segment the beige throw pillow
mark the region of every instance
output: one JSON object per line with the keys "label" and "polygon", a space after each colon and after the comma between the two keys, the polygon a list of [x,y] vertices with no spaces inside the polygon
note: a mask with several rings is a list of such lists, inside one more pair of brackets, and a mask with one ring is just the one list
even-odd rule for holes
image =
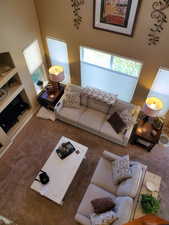
{"label": "beige throw pillow", "polygon": [[118,184],[127,179],[132,177],[132,174],[130,169],[130,165],[129,156],[127,155],[122,157],[121,157],[112,162],[113,170],[113,182],[116,184]]}
{"label": "beige throw pillow", "polygon": [[91,225],[109,225],[116,221],[118,218],[115,213],[115,212],[111,210],[111,211],[106,212],[98,215],[96,214],[94,214],[90,215]]}
{"label": "beige throw pillow", "polygon": [[76,108],[80,108],[80,93],[76,92],[66,92],[64,95],[64,106],[67,107]]}
{"label": "beige throw pillow", "polygon": [[120,111],[120,116],[123,120],[124,122],[127,126],[128,127],[129,127],[135,123],[134,119],[133,118],[132,109],[127,109],[123,110],[121,113]]}

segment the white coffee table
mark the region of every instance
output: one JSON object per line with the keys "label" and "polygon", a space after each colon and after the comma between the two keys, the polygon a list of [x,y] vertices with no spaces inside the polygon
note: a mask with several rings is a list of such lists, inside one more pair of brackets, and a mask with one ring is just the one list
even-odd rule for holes
{"label": "white coffee table", "polygon": [[[39,193],[43,196],[51,200],[60,205],[62,205],[64,197],[76,173],[82,161],[85,157],[86,153],[88,149],[87,147],[76,142],[70,139],[63,136],[60,140],[57,145],[52,152],[50,156],[41,170],[45,172],[49,175],[50,180],[48,184],[44,185],[39,182],[35,180],[31,186],[32,187],[30,188]],[[75,148],[75,149],[79,151],[78,155],[75,151],[66,158],[62,160],[57,156],[56,149],[63,143],[67,142],[70,141]],[[39,173],[36,178],[38,179],[39,177]]]}

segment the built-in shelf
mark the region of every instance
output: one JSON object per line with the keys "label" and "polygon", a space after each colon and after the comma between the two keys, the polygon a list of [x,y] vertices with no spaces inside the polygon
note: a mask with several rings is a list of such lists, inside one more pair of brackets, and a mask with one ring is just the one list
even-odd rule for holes
{"label": "built-in shelf", "polygon": [[24,112],[18,117],[18,121],[7,133],[8,137],[11,139],[15,138],[15,137],[18,133],[24,126],[28,121],[32,115],[31,116],[31,112],[32,110],[30,109],[28,109]]}
{"label": "built-in shelf", "polygon": [[11,102],[23,89],[23,85],[21,84],[16,84],[16,85],[8,89],[8,94],[4,99],[0,101],[0,113],[7,107],[10,102],[11,104]]}
{"label": "built-in shelf", "polygon": [[36,108],[32,109],[25,88],[26,84],[23,85],[22,81],[12,58],[10,52],[2,52],[0,55],[0,89],[2,89],[0,97],[1,97],[0,104],[0,159],[2,156],[13,142],[13,140],[20,131],[29,120],[35,112]]}
{"label": "built-in shelf", "polygon": [[5,73],[3,73],[3,77],[1,74],[0,79],[0,88],[1,88],[14,76],[17,72],[16,68],[15,68],[13,69],[12,69],[9,71]]}

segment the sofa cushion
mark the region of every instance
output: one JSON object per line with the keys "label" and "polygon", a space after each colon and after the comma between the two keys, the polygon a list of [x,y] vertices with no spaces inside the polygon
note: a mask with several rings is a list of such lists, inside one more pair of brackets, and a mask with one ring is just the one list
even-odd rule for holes
{"label": "sofa cushion", "polygon": [[108,211],[98,215],[96,214],[94,214],[90,215],[91,223],[91,225],[112,225],[112,223],[118,219],[116,216],[115,212],[111,210],[109,211]]}
{"label": "sofa cushion", "polygon": [[137,162],[131,162],[130,164],[130,168],[132,176],[132,178],[130,178],[124,181],[119,185],[117,189],[117,193],[115,193],[119,196],[130,196],[132,198],[136,197],[140,183],[140,182],[142,175],[143,172],[141,164]]}
{"label": "sofa cushion", "polygon": [[89,217],[87,216],[85,216],[80,213],[76,213],[75,218],[76,221],[81,224],[86,225],[91,225],[91,222]]}
{"label": "sofa cushion", "polygon": [[112,224],[115,225],[121,225],[127,223],[130,219],[133,208],[133,199],[129,197],[117,197],[115,200],[116,205],[114,210],[116,213],[117,218],[118,216],[118,220],[117,220]]}
{"label": "sofa cushion", "polygon": [[87,103],[89,108],[102,112],[106,114],[107,114],[110,107],[111,106],[106,103],[100,100],[94,99],[96,98],[88,97],[88,103]]}
{"label": "sofa cushion", "polygon": [[98,163],[95,171],[91,180],[91,184],[92,183],[110,192],[114,194],[116,194],[117,187],[118,186],[114,184],[112,178],[112,162],[104,158],[101,158]]}
{"label": "sofa cushion", "polygon": [[126,109],[134,109],[135,107],[136,106],[132,104],[118,99],[114,105],[113,104],[108,113],[111,115],[115,112],[120,112]]}
{"label": "sofa cushion", "polygon": [[106,116],[104,113],[88,108],[87,109],[87,110],[82,114],[80,118],[79,123],[85,127],[90,128],[88,129],[92,129],[96,131],[100,131],[100,129]]}
{"label": "sofa cushion", "polygon": [[116,140],[118,140],[118,142],[123,142],[123,134],[117,134],[116,132],[112,127],[107,121],[108,120],[105,120],[100,130],[101,133],[105,136],[110,139],[112,139],[112,137]]}
{"label": "sofa cushion", "polygon": [[78,209],[78,213],[79,213],[83,215],[89,217],[93,212],[94,214],[93,206],[92,208],[91,202],[93,199],[105,197],[111,197],[115,202],[115,196],[112,194],[97,186],[93,184],[90,184],[88,187],[88,188],[82,200]]}
{"label": "sofa cushion", "polygon": [[65,107],[61,108],[61,109],[58,113],[60,116],[67,120],[67,119],[74,122],[78,122],[82,114],[86,109],[86,107],[82,106],[79,107],[81,108],[73,108]]}
{"label": "sofa cushion", "polygon": [[106,212],[107,211],[112,210],[114,208],[115,204],[112,199],[113,198],[108,197],[106,198],[101,198],[93,199],[91,202],[92,205],[95,213],[97,214]]}
{"label": "sofa cushion", "polygon": [[132,175],[129,164],[130,164],[129,157],[128,155],[121,157],[112,162],[113,176],[113,181],[115,184],[119,184],[123,181],[127,179],[132,177]]}

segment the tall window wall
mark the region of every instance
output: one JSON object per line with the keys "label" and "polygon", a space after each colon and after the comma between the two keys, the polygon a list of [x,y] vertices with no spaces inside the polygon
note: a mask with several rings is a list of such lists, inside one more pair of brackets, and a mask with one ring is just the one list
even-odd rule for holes
{"label": "tall window wall", "polygon": [[64,79],[63,83],[69,83],[70,81],[70,73],[68,57],[67,44],[65,42],[51,38],[47,38],[47,43],[50,59],[52,67],[53,65],[57,65],[62,66],[64,67],[65,81]]}
{"label": "tall window wall", "polygon": [[111,92],[112,93],[117,94],[119,99],[129,102],[131,101],[138,81],[142,67],[142,63],[137,61],[117,56],[113,55],[93,49],[85,47],[80,47],[81,71],[81,84],[83,87],[88,86],[99,88],[105,91]]}
{"label": "tall window wall", "polygon": [[161,115],[165,115],[168,112],[169,108],[169,68],[159,68],[159,69],[150,91],[148,97],[157,97],[161,100],[162,100],[164,106],[162,110],[160,112]]}
{"label": "tall window wall", "polygon": [[[44,65],[43,63],[42,56],[40,50],[39,44],[37,40],[36,40],[29,45],[29,46],[24,49],[23,54],[25,58],[26,63],[29,71],[31,75],[32,80],[37,94],[41,91],[42,84],[42,82],[44,87],[47,83],[48,83]],[[41,82],[41,86],[40,84]]]}

